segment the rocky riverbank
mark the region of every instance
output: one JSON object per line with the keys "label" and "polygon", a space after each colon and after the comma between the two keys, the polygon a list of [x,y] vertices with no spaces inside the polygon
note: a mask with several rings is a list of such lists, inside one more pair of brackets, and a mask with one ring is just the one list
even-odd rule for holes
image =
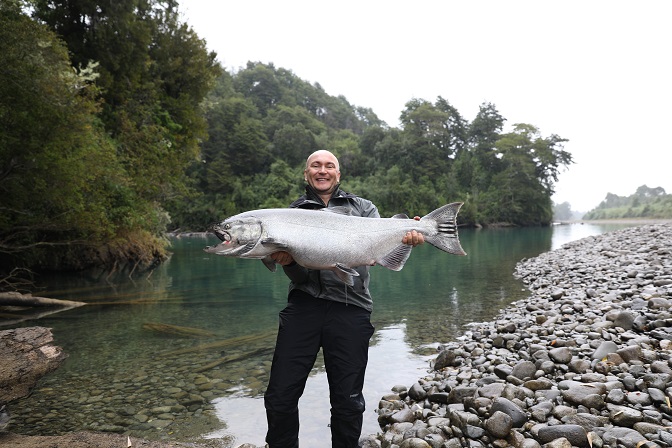
{"label": "rocky riverbank", "polygon": [[459,340],[442,345],[434,364],[434,372],[411,385],[398,386],[380,401],[378,412],[383,432],[361,438],[360,447],[407,448],[497,447],[605,447],[648,448],[672,446],[672,224],[657,224],[630,228],[569,243],[559,249],[519,263],[515,275],[523,279],[531,293],[530,297],[506,307],[492,322],[472,324]]}

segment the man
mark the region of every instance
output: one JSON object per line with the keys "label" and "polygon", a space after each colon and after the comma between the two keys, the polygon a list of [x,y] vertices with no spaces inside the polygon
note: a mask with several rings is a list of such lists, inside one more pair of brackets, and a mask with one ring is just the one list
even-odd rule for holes
{"label": "man", "polygon": [[[323,351],[330,392],[332,448],[356,448],[361,431],[365,404],[362,392],[367,361],[369,340],[375,330],[370,322],[372,301],[369,291],[369,266],[356,267],[359,276],[354,278],[354,286],[347,286],[330,270],[309,270],[297,264],[288,252],[278,252],[271,257],[282,266],[291,281],[287,307],[281,311],[279,328],[268,387],[264,397],[268,424],[266,440],[270,448],[298,448],[299,420],[298,403],[320,347]],[[340,172],[338,159],[330,151],[320,150],[308,156],[305,169],[306,193],[289,207],[312,209],[328,207],[347,207],[353,215],[379,218],[378,210],[372,202],[339,189]],[[405,234],[402,243],[416,245],[424,242],[423,236],[415,231]]]}

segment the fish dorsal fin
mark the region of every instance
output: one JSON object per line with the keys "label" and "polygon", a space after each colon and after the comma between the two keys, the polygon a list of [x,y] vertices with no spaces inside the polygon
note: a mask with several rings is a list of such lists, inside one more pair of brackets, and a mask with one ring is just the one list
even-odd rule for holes
{"label": "fish dorsal fin", "polygon": [[345,283],[349,286],[354,286],[354,281],[352,277],[359,276],[359,273],[354,269],[340,263],[336,263],[334,271],[337,276]]}
{"label": "fish dorsal fin", "polygon": [[266,267],[272,272],[276,272],[276,263],[269,255],[261,259],[261,260]]}
{"label": "fish dorsal fin", "polygon": [[348,216],[352,215],[352,211],[349,207],[341,206],[337,206],[335,207],[318,209],[318,211],[323,212],[334,213],[344,215],[348,215]]}
{"label": "fish dorsal fin", "polygon": [[402,213],[398,214],[397,214],[391,217],[391,219],[410,219],[406,214]]}
{"label": "fish dorsal fin", "polygon": [[396,271],[400,271],[404,266],[410,255],[413,246],[405,244],[401,244],[396,247],[389,253],[380,259],[375,261],[376,263],[391,270]]}

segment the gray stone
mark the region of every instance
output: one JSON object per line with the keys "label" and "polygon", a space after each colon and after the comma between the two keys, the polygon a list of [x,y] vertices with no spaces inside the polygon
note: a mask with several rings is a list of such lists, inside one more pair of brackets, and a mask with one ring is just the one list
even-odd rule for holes
{"label": "gray stone", "polygon": [[595,351],[592,355],[592,359],[600,360],[605,358],[608,354],[612,353],[616,353],[618,349],[618,345],[612,341],[603,341]]}
{"label": "gray stone", "polygon": [[626,400],[629,404],[633,405],[646,406],[651,404],[652,402],[650,395],[648,393],[640,392],[631,392],[626,395]]}
{"label": "gray stone", "polygon": [[511,375],[522,380],[533,378],[536,371],[536,367],[534,363],[530,361],[523,361],[516,364],[513,368],[510,374]]}
{"label": "gray stone", "polygon": [[567,364],[572,360],[572,352],[566,347],[558,347],[560,348],[555,348],[549,351],[549,355],[556,363]]}
{"label": "gray stone", "polygon": [[408,409],[403,409],[397,412],[396,412],[389,416],[389,422],[393,423],[412,422],[416,420],[415,413]]}
{"label": "gray stone", "polygon": [[[359,438],[358,444],[358,448],[381,448],[382,445],[380,440],[371,435],[363,436]],[[255,448],[253,445],[249,448]]]}
{"label": "gray stone", "polygon": [[584,404],[585,401],[593,398],[591,396],[596,394],[598,395],[602,395],[606,393],[606,388],[604,384],[596,383],[581,383],[573,381],[567,381],[569,382],[562,381],[559,386],[563,385],[568,388],[562,391],[562,396],[567,401],[574,404]]}
{"label": "gray stone", "polygon": [[619,312],[614,321],[614,326],[628,330],[632,329],[633,324],[635,319],[635,315],[628,311]]}
{"label": "gray stone", "polygon": [[495,398],[491,407],[491,413],[495,412],[500,411],[510,416],[512,420],[513,426],[517,428],[523,426],[527,420],[527,416],[525,412],[518,406],[511,401],[503,397]]}
{"label": "gray stone", "polygon": [[632,361],[638,361],[642,356],[642,352],[641,347],[635,345],[631,345],[618,350],[617,349],[617,353],[626,363],[630,363]]}
{"label": "gray stone", "polygon": [[547,426],[540,428],[538,432],[538,439],[543,444],[548,443],[561,438],[565,438],[569,441],[571,445],[581,447],[588,447],[589,443],[586,430],[581,425],[563,424],[564,425]]}
{"label": "gray stone", "polygon": [[590,367],[590,362],[584,359],[575,358],[571,360],[568,365],[571,372],[582,374],[585,373]]}
{"label": "gray stone", "polygon": [[490,435],[497,438],[505,438],[510,432],[513,426],[513,421],[511,417],[507,414],[503,412],[499,411],[495,411],[490,418],[485,421],[485,428]]}
{"label": "gray stone", "polygon": [[420,401],[424,400],[427,396],[427,394],[423,387],[417,382],[408,390],[408,396],[415,401]]}
{"label": "gray stone", "polygon": [[609,419],[603,416],[595,415],[588,413],[575,413],[577,414],[568,415],[562,418],[562,422],[565,424],[570,424],[582,426],[586,431],[591,431],[595,428],[599,427],[603,427],[609,423]]}
{"label": "gray stone", "polygon": [[634,424],[643,420],[643,416],[642,412],[629,407],[610,404],[607,404],[607,408],[609,412],[609,418],[615,425],[625,427],[633,427]]}
{"label": "gray stone", "polygon": [[459,362],[455,353],[453,350],[442,350],[438,355],[434,363],[434,369],[438,371],[446,367],[455,366],[459,365]]}
{"label": "gray stone", "polygon": [[601,433],[601,437],[604,441],[605,445],[612,446],[622,445],[627,448],[636,448],[640,442],[645,442],[646,438],[636,430],[622,427],[613,427],[597,433]]}
{"label": "gray stone", "polygon": [[399,446],[399,448],[432,448],[432,446],[428,443],[422,439],[418,438],[411,438],[403,440]]}

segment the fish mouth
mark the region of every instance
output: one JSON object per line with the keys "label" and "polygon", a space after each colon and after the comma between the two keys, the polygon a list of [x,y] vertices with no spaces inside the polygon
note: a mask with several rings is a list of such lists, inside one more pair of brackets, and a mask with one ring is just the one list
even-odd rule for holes
{"label": "fish mouth", "polygon": [[224,231],[220,225],[216,224],[216,225],[212,226],[210,230],[220,241],[226,242],[230,242],[231,240],[231,236],[228,232]]}

